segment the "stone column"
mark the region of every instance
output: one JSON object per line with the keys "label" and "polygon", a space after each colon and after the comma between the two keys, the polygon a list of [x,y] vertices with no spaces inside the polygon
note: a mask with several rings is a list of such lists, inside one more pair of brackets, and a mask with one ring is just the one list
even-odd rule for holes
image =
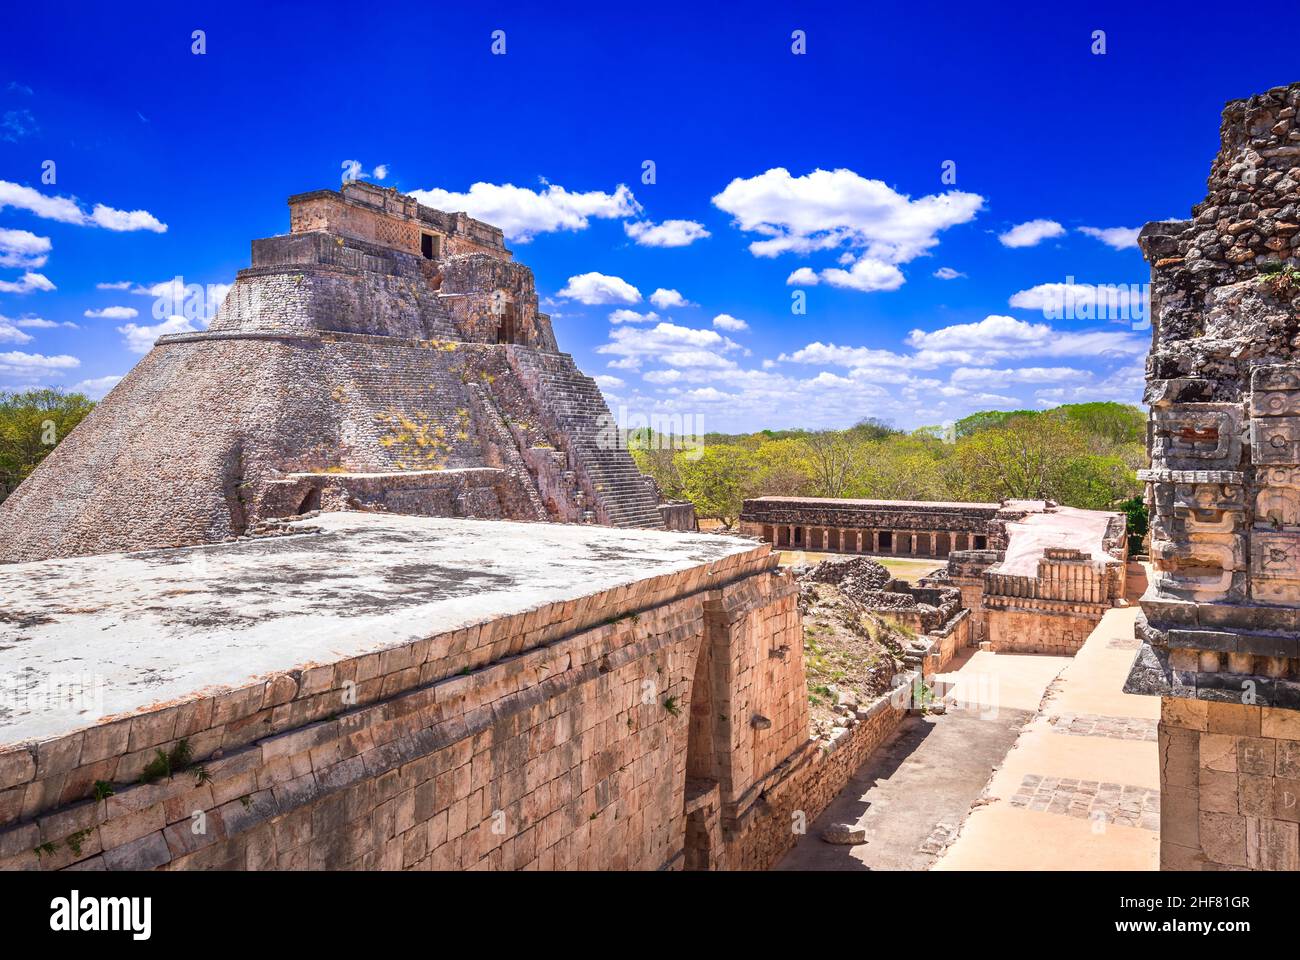
{"label": "stone column", "polygon": [[894,531],[891,540],[892,553],[896,556],[899,552],[899,544],[902,534],[898,531]]}
{"label": "stone column", "polygon": [[[1259,698],[1242,696],[1248,676],[1267,677],[1273,652],[1287,644],[1295,657],[1295,619],[1300,602],[1300,507],[1294,490],[1300,475],[1300,353],[1293,339],[1252,333],[1285,321],[1281,302],[1253,292],[1271,283],[1262,264],[1296,255],[1295,240],[1253,229],[1259,209],[1280,207],[1300,138],[1300,82],[1227,103],[1222,114],[1222,142],[1204,203],[1223,225],[1224,246],[1202,243],[1202,224],[1189,220],[1150,222],[1141,232],[1140,248],[1152,265],[1151,310],[1158,317],[1148,364],[1148,392],[1166,398],[1149,413],[1150,469],[1137,472],[1151,504],[1153,588],[1140,602],[1147,620],[1124,692],[1160,696],[1160,866],[1176,870],[1246,869],[1288,871],[1300,869],[1296,811],[1300,808],[1295,758],[1300,755],[1300,682],[1283,678],[1260,683]],[[1230,331],[1210,332],[1221,305],[1259,296],[1258,316]],[[1198,524],[1180,522],[1177,506],[1184,496],[1198,505]],[[1182,370],[1206,371],[1193,393],[1176,378]],[[1190,612],[1214,633],[1186,630]],[[1223,356],[1249,355],[1247,365],[1223,363]],[[1223,658],[1223,640],[1238,651]],[[1215,117],[1203,118],[1208,132]]]}
{"label": "stone column", "polygon": [[880,548],[879,541],[879,531],[874,529],[871,533],[872,547],[872,554],[879,553]]}
{"label": "stone column", "polygon": [[930,555],[932,558],[937,556],[937,533],[932,531],[929,535],[930,539]]}

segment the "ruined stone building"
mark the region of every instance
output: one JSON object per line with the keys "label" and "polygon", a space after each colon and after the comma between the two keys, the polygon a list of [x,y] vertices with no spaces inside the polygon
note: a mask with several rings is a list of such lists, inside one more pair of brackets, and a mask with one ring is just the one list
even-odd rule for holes
{"label": "ruined stone building", "polygon": [[1008,501],[1001,503],[923,502],[784,497],[762,497],[744,501],[740,532],[788,549],[946,559],[946,565],[925,579],[926,584],[959,587],[964,607],[972,611],[971,643],[986,643],[992,650],[1073,655],[1107,611],[1125,599],[1125,518],[1120,514],[1071,508],[1044,501]]}
{"label": "ruined stone building", "polygon": [[740,521],[740,532],[784,548],[942,558],[957,550],[982,550],[989,546],[989,523],[996,518],[999,503],[920,502],[768,496],[744,500]]}
{"label": "ruined stone building", "polygon": [[1164,869],[1300,869],[1300,339],[1300,87],[1300,83],[1227,104],[1222,114],[1220,150],[1211,167],[1207,195],[1187,220],[1149,223],[1139,241],[1152,267],[1152,349],[1146,369],[1151,467],[1146,473],[1155,577],[1143,598],[1138,630],[1142,642],[1126,690],[1161,696],[1161,862]]}
{"label": "ruined stone building", "polygon": [[792,811],[815,815],[907,711],[910,699],[882,700],[853,717],[854,733],[827,744],[811,736],[796,586],[768,546],[745,539],[635,528],[694,526],[681,505],[661,505],[616,438],[599,391],[556,346],[527,269],[513,262],[497,229],[361,183],[290,198],[292,233],[260,241],[208,331],[163,339],[0,509],[0,680],[0,869],[563,869],[705,869],[766,867],[793,843]]}
{"label": "ruined stone building", "polygon": [[226,540],[270,518],[348,507],[433,516],[588,522],[628,527],[661,527],[659,506],[620,442],[599,388],[557,347],[548,316],[539,311],[532,273],[506,250],[501,230],[466,216],[433,210],[393,190],[356,182],[289,198],[291,233],[252,242],[252,265],[242,271],[206,332],[165,336],[0,507],[0,561],[17,561]]}

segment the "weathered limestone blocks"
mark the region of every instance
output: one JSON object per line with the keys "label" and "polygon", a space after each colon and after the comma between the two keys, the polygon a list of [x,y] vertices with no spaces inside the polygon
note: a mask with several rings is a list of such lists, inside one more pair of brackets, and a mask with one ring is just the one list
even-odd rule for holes
{"label": "weathered limestone blocks", "polygon": [[[766,548],[699,538],[714,556],[669,572],[340,660],[302,664],[232,689],[205,691],[53,738],[0,746],[0,869],[656,869],[765,867],[794,834],[767,798],[802,785],[820,752],[810,740],[795,586]],[[402,550],[391,521],[370,531],[350,520],[364,552]],[[137,783],[159,756],[176,757],[174,770]],[[492,537],[496,524],[468,524],[469,531]],[[375,630],[392,630],[395,621],[376,616]],[[395,575],[411,577],[410,560]]]}
{"label": "weathered limestone blocks", "polygon": [[1179,870],[1247,869],[1300,871],[1300,721],[1295,710],[1222,702],[1164,698],[1159,731],[1161,770],[1161,868]]}
{"label": "weathered limestone blocks", "polygon": [[1300,366],[1295,335],[1300,298],[1295,270],[1300,264],[1300,124],[1300,83],[1226,105],[1208,196],[1188,221],[1148,224],[1139,240],[1152,266],[1153,347],[1148,363],[1151,469],[1139,475],[1148,485],[1155,576],[1143,600],[1137,631],[1142,642],[1125,689],[1162,696],[1162,865],[1176,869],[1296,869],[1296,773],[1290,762],[1300,698]]}
{"label": "weathered limestone blocks", "polygon": [[[613,526],[663,528],[664,518],[617,434],[601,392],[556,345],[548,316],[539,312],[533,274],[505,249],[501,231],[463,215],[434,211],[399,193],[352,182],[341,189],[291,197],[291,234],[253,242],[253,266],[243,270],[206,331],[165,337],[0,507],[0,563],[215,542],[237,537],[265,521],[314,509],[369,509],[430,515],[604,523]],[[430,473],[479,470],[439,482]],[[482,483],[486,468],[502,472]]]}

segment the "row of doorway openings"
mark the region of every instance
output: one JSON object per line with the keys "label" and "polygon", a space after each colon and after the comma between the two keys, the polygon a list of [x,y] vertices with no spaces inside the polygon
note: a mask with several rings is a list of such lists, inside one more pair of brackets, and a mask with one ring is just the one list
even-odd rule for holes
{"label": "row of doorway openings", "polygon": [[853,553],[874,553],[907,556],[944,557],[954,550],[987,549],[987,535],[978,534],[935,532],[931,551],[931,533],[897,533],[899,543],[895,550],[895,531],[879,531],[877,535],[878,550],[873,550],[873,531],[862,531],[862,550],[857,549],[857,531],[841,533],[839,529],[789,527],[783,527],[765,529],[765,539],[777,545],[803,549]]}

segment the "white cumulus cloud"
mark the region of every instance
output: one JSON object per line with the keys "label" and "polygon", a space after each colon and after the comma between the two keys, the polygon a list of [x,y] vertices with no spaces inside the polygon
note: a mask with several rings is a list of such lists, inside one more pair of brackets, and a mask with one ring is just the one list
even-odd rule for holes
{"label": "white cumulus cloud", "polygon": [[637,288],[621,278],[594,272],[571,276],[565,287],[556,294],[559,297],[576,300],[586,305],[623,304],[639,303],[642,298]]}
{"label": "white cumulus cloud", "polygon": [[26,271],[18,281],[10,281],[0,280],[0,293],[24,294],[35,291],[52,291],[58,288],[43,274]]}
{"label": "white cumulus cloud", "polygon": [[343,183],[371,178],[378,181],[386,179],[390,168],[385,164],[376,165],[371,173],[366,171],[361,161],[357,160],[346,160],[341,163]]}
{"label": "white cumulus cloud", "polygon": [[1116,319],[1140,319],[1146,316],[1147,304],[1143,288],[1136,284],[1081,284],[1070,280],[1064,283],[1056,282],[1040,284],[1013,294],[1007,302],[1014,308],[1040,310],[1050,318],[1060,318],[1068,315],[1081,319],[1103,318]]}
{"label": "white cumulus cloud", "polygon": [[139,312],[134,308],[122,306],[110,306],[97,310],[86,310],[83,315],[88,318],[97,318],[117,320],[131,320],[138,316]]}
{"label": "white cumulus cloud", "polygon": [[683,308],[691,305],[689,301],[676,289],[657,288],[648,298],[652,305],[661,309]]}
{"label": "white cumulus cloud", "polygon": [[12,229],[0,229],[0,266],[33,269],[44,267],[52,247],[49,238],[39,236],[28,231]]}
{"label": "white cumulus cloud", "polygon": [[[756,256],[770,257],[789,252],[806,254],[846,247],[851,253],[838,257],[842,268],[822,269],[819,278],[833,285],[863,291],[896,290],[905,280],[898,267],[924,254],[939,243],[938,233],[974,218],[985,202],[978,194],[955,191],[913,199],[878,180],[865,178],[849,169],[817,170],[798,178],[783,168],[774,168],[754,177],[734,179],[711,201],[734,218],[733,223],[743,231],[759,234],[763,239],[753,241],[748,249]],[[802,268],[791,275],[786,283],[812,284],[813,268]]]}
{"label": "white cumulus cloud", "polygon": [[58,370],[71,369],[80,365],[79,358],[67,355],[48,356],[39,354],[31,354],[20,351],[0,352],[0,374],[27,376]]}
{"label": "white cumulus cloud", "polygon": [[170,317],[158,324],[149,326],[129,323],[116,329],[123,337],[124,345],[132,352],[140,354],[148,353],[157,339],[163,335],[196,332],[197,328],[185,317],[177,315]]}
{"label": "white cumulus cloud", "polygon": [[81,393],[93,400],[97,401],[103,398],[123,377],[119,375],[110,375],[102,377],[84,380],[71,387],[71,392]]}
{"label": "white cumulus cloud", "polygon": [[0,342],[5,341],[12,342],[20,344],[30,342],[33,338],[22,330],[17,324],[7,318],[0,317]]}
{"label": "white cumulus cloud", "polygon": [[695,221],[678,219],[669,219],[656,224],[650,221],[624,222],[624,232],[640,246],[655,247],[679,247],[688,246],[696,240],[709,237],[710,233],[703,225]]}
{"label": "white cumulus cloud", "polygon": [[618,369],[638,369],[644,360],[655,360],[674,367],[734,366],[734,362],[725,358],[720,354],[742,349],[739,345],[714,330],[690,328],[667,322],[661,322],[653,327],[619,326],[611,329],[609,342],[596,348],[596,353],[617,357],[609,366]]}
{"label": "white cumulus cloud", "polygon": [[494,184],[475,182],[466,193],[436,189],[410,191],[410,195],[425,205],[448,212],[464,211],[476,218],[501,228],[508,239],[523,243],[542,233],[587,229],[591,219],[620,219],[634,216],[642,210],[628,187],[620,183],[612,194],[599,191],[572,192],[559,185],[545,184],[543,189],[535,190],[510,184]]}
{"label": "white cumulus cloud", "polygon": [[166,232],[167,226],[145,210],[123,211],[96,203],[89,214],[83,210],[76,198],[46,195],[32,188],[0,179],[0,208],[8,206],[27,211],[41,218],[83,226],[98,226],[115,231],[127,231],[146,230],[159,233]]}
{"label": "white cumulus cloud", "polygon": [[715,328],[735,332],[748,330],[749,326],[747,322],[743,320],[727,314],[720,314],[712,319],[712,323]]}
{"label": "white cumulus cloud", "polygon": [[1046,219],[1035,219],[1014,226],[1007,231],[999,235],[999,241],[1008,248],[1022,248],[1035,246],[1044,240],[1063,236],[1066,232],[1065,228],[1058,222]]}
{"label": "white cumulus cloud", "polygon": [[1001,359],[1032,356],[1053,357],[1098,355],[1137,355],[1146,353],[1149,345],[1142,338],[1120,331],[1075,331],[1063,330],[1046,323],[1030,323],[1007,316],[991,315],[977,322],[953,325],[932,331],[912,330],[905,342],[918,351],[918,359],[981,365],[991,364]]}
{"label": "white cumulus cloud", "polygon": [[649,311],[642,313],[626,308],[620,308],[611,312],[608,317],[610,323],[614,324],[629,323],[648,323],[657,322],[661,319],[655,311]]}
{"label": "white cumulus cloud", "polygon": [[1140,227],[1121,227],[1099,228],[1087,226],[1078,227],[1079,232],[1099,240],[1109,246],[1118,250],[1138,247],[1137,239],[1141,229]]}

